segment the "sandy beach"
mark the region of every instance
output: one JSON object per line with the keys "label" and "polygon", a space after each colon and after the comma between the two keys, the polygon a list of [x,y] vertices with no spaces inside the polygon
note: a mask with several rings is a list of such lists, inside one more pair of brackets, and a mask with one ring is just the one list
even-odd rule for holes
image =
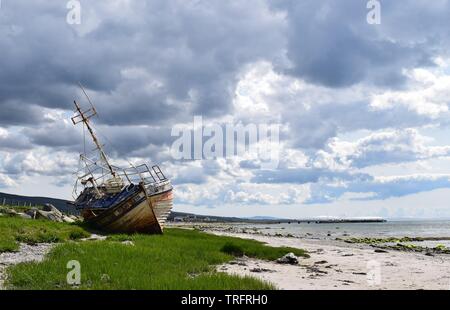
{"label": "sandy beach", "polygon": [[[298,237],[288,236],[277,236],[251,232],[244,226],[231,226],[226,224],[196,225],[189,223],[170,225],[190,230],[194,228],[211,234],[257,240],[274,247],[289,247],[307,250],[309,258],[298,257],[298,264],[282,264],[272,261],[245,257],[237,257],[232,261],[215,267],[217,271],[232,274],[254,277],[273,284],[277,289],[286,290],[351,290],[355,289],[370,290],[450,290],[450,255],[434,251],[406,251],[395,248],[382,248],[363,243],[349,243],[328,233],[326,238],[315,236]],[[17,252],[8,252],[0,253],[0,290],[5,279],[5,268],[22,262],[41,261],[55,244],[45,244],[29,245],[21,243]],[[81,238],[81,242],[88,240],[102,240],[107,237],[93,234],[88,238]],[[283,250],[280,256],[285,255]]]}
{"label": "sandy beach", "polygon": [[286,290],[317,289],[335,290],[350,289],[395,290],[393,289],[411,290],[426,289],[450,290],[450,256],[443,254],[437,254],[433,256],[428,256],[422,253],[406,252],[391,250],[382,253],[367,245],[349,244],[341,241],[277,237],[250,234],[209,231],[211,233],[252,239],[264,242],[272,246],[286,246],[306,249],[310,255],[308,259],[299,258],[299,265],[286,265],[247,258],[240,259],[229,264],[217,266],[218,270],[226,273],[253,276],[273,283],[277,288]]}

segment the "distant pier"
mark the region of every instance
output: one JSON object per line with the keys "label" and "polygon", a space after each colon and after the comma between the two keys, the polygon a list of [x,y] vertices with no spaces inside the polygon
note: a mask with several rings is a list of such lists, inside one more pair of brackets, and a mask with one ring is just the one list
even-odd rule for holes
{"label": "distant pier", "polygon": [[264,221],[264,223],[270,223],[275,224],[273,223],[282,224],[300,224],[304,223],[309,224],[326,224],[347,223],[380,223],[387,222],[387,220],[379,218],[376,219],[310,219],[304,220],[306,219],[300,220],[284,220],[268,221]]}

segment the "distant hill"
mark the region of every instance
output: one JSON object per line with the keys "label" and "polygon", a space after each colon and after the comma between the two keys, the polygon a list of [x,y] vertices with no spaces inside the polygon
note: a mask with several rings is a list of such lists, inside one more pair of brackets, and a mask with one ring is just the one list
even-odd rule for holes
{"label": "distant hill", "polygon": [[234,223],[238,222],[243,223],[268,224],[289,223],[293,223],[302,220],[284,219],[273,217],[265,216],[243,217],[227,217],[223,216],[201,215],[189,213],[177,212],[172,212],[168,219],[172,221],[182,220],[188,222],[211,222]]}
{"label": "distant hill", "polygon": [[79,213],[73,206],[69,205],[67,200],[53,198],[45,197],[33,197],[17,195],[9,194],[0,192],[0,206],[4,201],[8,204],[17,205],[15,204],[23,205],[24,203],[34,205],[43,205],[47,203],[54,205],[56,208],[65,213],[72,214],[77,214]]}
{"label": "distant hill", "polygon": [[[272,217],[258,216],[246,218],[203,215],[172,211],[168,218],[169,221],[177,221],[177,220],[189,222],[226,222],[230,223],[234,222],[261,223],[271,224],[284,223],[290,224],[297,223],[314,223],[318,224],[329,223],[345,223],[378,222],[384,222],[385,220],[381,218],[354,218],[346,219],[322,217],[307,219],[281,219]],[[67,200],[45,197],[33,197],[0,193],[0,206],[3,202],[5,198],[6,204],[17,204],[22,205],[25,203],[35,205],[43,205],[47,203],[54,205],[56,208],[65,213],[78,215],[79,211],[74,208]]]}
{"label": "distant hill", "polygon": [[249,217],[246,219],[255,220],[280,220],[280,218],[268,216],[252,216],[254,217]]}
{"label": "distant hill", "polygon": [[[75,209],[72,205],[70,205],[68,200],[59,199],[47,197],[37,197],[17,195],[9,194],[0,192],[0,206],[5,200],[6,204],[18,205],[28,204],[35,205],[43,205],[47,203],[54,205],[56,208],[65,213],[74,214],[79,214],[79,211]],[[188,218],[195,219],[199,221],[208,220],[214,221],[231,222],[242,222],[243,219],[232,217],[225,217],[209,216],[178,212],[172,212],[169,217],[169,220],[173,220],[176,218]]]}
{"label": "distant hill", "polygon": [[201,215],[189,213],[177,212],[172,212],[168,219],[174,221],[197,222],[240,222],[260,224],[296,224],[305,223],[309,224],[312,223],[316,224],[337,223],[374,223],[385,222],[386,220],[379,218],[367,217],[369,218],[332,218],[324,217],[296,219],[279,218],[267,216],[258,216],[242,218],[236,217],[229,217],[205,215]]}
{"label": "distant hill", "polygon": [[235,217],[211,216],[209,215],[201,215],[189,213],[179,212],[172,211],[168,218],[169,221],[173,221],[177,219],[183,219],[184,221],[201,222],[240,222],[247,221],[249,220],[241,218]]}

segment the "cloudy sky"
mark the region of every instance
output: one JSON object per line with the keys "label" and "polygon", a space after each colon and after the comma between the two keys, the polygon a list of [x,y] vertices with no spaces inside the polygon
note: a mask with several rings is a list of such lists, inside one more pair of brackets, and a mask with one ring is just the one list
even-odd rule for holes
{"label": "cloudy sky", "polygon": [[[76,84],[79,80],[86,88],[99,112],[95,127],[114,163],[146,161],[159,164],[175,184],[176,210],[208,214],[248,216],[263,215],[289,217],[327,216],[366,216],[436,218],[450,218],[450,139],[449,135],[450,73],[450,0],[381,1],[381,24],[368,24],[367,0],[216,0],[81,1],[81,24],[68,23],[68,0],[2,0],[0,11],[0,191],[18,194],[70,198],[79,154],[83,149],[82,130],[71,124],[73,98],[85,103]],[[254,153],[208,160],[176,160],[171,156],[172,128],[179,125],[192,126],[194,115],[202,116],[206,124],[276,124],[280,125],[279,166],[275,169],[263,169]]]}

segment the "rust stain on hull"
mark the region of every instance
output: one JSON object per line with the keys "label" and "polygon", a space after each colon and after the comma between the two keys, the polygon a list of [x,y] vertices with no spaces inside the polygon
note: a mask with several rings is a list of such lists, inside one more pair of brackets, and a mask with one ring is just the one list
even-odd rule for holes
{"label": "rust stain on hull", "polygon": [[[169,191],[149,196],[149,200],[146,199],[142,200],[145,195],[143,191],[131,199],[113,208],[106,210],[95,216],[87,214],[83,214],[87,224],[93,227],[104,231],[118,233],[139,233],[162,234],[165,222],[173,206],[173,194],[171,189]],[[141,199],[137,204],[134,199]]]}

